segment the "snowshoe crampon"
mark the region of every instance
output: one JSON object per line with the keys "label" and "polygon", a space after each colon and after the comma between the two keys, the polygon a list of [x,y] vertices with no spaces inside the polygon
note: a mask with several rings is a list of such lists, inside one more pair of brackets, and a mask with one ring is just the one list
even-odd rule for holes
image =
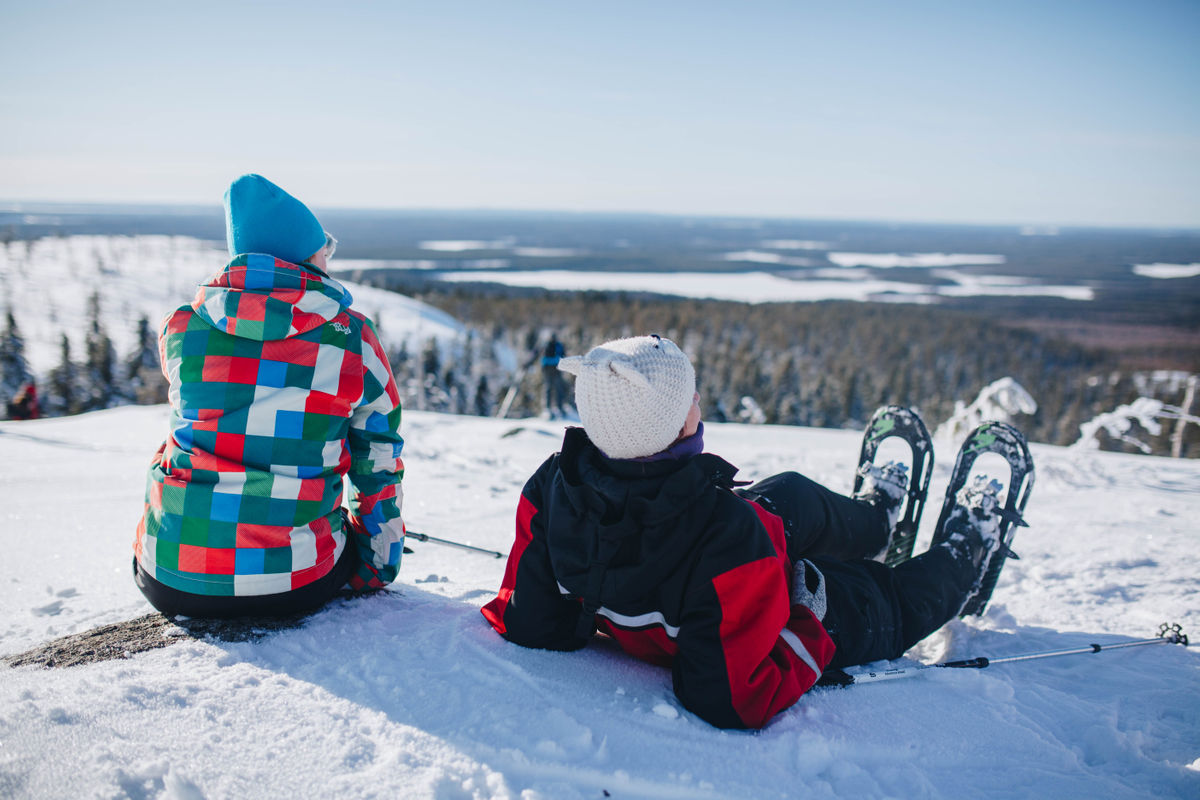
{"label": "snowshoe crampon", "polygon": [[911,557],[931,478],[934,458],[931,437],[920,417],[910,409],[895,404],[878,408],[865,430],[852,494],[856,497],[864,482],[861,468],[866,464],[873,463],[881,444],[889,438],[900,438],[909,445],[912,457],[904,507],[891,536],[884,560],[888,566],[895,566]]}
{"label": "snowshoe crampon", "polygon": [[1007,485],[995,512],[998,516],[999,544],[991,555],[980,583],[960,612],[960,616],[983,614],[1007,557],[1017,558],[1010,548],[1017,527],[1026,526],[1022,514],[1034,483],[1034,466],[1025,437],[1014,427],[1004,422],[986,422],[971,433],[961,446],[946,492],[945,500],[933,537],[932,546],[936,546],[949,537],[948,523],[958,509],[959,493],[972,477],[972,470],[978,458],[989,453],[996,453],[1007,462],[1009,473],[1007,481],[1001,476],[992,475]]}

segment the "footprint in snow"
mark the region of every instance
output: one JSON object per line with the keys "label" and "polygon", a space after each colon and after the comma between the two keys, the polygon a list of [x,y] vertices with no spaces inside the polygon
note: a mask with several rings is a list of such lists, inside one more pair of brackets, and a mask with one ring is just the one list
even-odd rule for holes
{"label": "footprint in snow", "polygon": [[56,600],[44,606],[32,608],[32,613],[39,616],[54,616],[59,614],[63,609],[63,600]]}

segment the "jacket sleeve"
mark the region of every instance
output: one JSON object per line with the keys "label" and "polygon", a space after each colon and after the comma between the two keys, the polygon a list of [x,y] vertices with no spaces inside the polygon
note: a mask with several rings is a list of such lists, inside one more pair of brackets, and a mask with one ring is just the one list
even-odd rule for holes
{"label": "jacket sleeve", "polygon": [[497,632],[510,641],[526,647],[556,650],[574,650],[586,646],[587,640],[576,637],[575,632],[582,604],[561,595],[550,560],[542,510],[544,493],[557,469],[557,455],[545,462],[527,483],[522,491],[517,510],[515,539],[510,552],[501,586],[496,597],[482,608],[482,614]]}
{"label": "jacket sleeve", "polygon": [[386,356],[370,321],[364,319],[362,356],[363,392],[360,403],[351,414],[349,434],[351,496],[348,535],[360,553],[360,567],[349,583],[356,590],[379,588],[395,580],[402,554],[405,529],[401,518],[403,463],[401,459],[403,440],[399,433],[401,410],[398,391]]}
{"label": "jacket sleeve", "polygon": [[761,728],[776,714],[791,706],[814,684],[833,656],[834,646],[826,631],[807,608],[791,605],[789,592],[791,579],[780,521],[752,504],[772,543],[765,545],[761,526],[730,539],[726,550],[705,554],[697,574],[702,576],[689,591],[677,639],[678,652],[673,664],[674,690],[684,706],[715,726],[727,728]]}

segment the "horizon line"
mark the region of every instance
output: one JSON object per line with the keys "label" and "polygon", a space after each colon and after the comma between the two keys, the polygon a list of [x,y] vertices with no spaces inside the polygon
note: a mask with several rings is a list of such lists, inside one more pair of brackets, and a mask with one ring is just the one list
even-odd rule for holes
{"label": "horizon line", "polygon": [[[896,225],[938,227],[1031,229],[1033,235],[1054,235],[1063,230],[1108,230],[1200,233],[1200,224],[1099,223],[1073,222],[1058,223],[1026,221],[960,221],[890,218],[809,217],[772,214],[667,212],[663,211],[530,208],[512,208],[481,206],[441,207],[355,206],[313,206],[315,211],[336,213],[484,215],[606,217],[636,217],[740,221],[864,225]],[[0,213],[44,213],[81,214],[103,209],[118,214],[156,212],[181,214],[210,212],[223,213],[221,203],[204,204],[187,202],[34,200],[0,199]]]}

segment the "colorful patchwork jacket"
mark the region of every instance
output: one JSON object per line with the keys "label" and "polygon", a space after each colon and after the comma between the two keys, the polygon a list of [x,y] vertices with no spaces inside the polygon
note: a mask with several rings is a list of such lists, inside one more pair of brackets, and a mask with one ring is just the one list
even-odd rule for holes
{"label": "colorful patchwork jacket", "polygon": [[[171,433],[154,457],[148,476],[144,515],[137,529],[135,555],[144,572],[176,590],[203,595],[260,595],[287,592],[327,575],[346,545],[356,547],[362,562],[350,585],[357,589],[381,587],[395,578],[404,545],[400,483],[402,475],[399,396],[388,362],[371,322],[350,307],[352,298],[345,288],[310,265],[294,265],[264,254],[241,255],[200,287],[194,302],[166,316],[159,338],[161,362],[169,382]],[[352,488],[348,515],[342,510],[343,480],[348,475]]]}
{"label": "colorful patchwork jacket", "polygon": [[711,453],[648,463],[608,459],[590,442],[582,428],[569,428],[560,453],[551,456],[525,484],[516,514],[516,535],[498,595],[481,610],[486,620],[506,639],[527,647],[568,651],[584,647],[597,630],[614,639],[628,654],[672,669],[674,691],[683,705],[713,725],[728,728],[760,728],[814,685],[834,655],[834,643],[811,609],[790,601],[791,568],[781,518],[731,491],[736,468]]}

